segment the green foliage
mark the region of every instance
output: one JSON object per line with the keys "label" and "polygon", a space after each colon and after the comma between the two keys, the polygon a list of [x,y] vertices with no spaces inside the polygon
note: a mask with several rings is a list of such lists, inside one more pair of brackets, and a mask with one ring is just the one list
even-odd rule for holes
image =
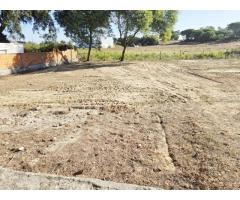
{"label": "green foliage", "polygon": [[196,29],[187,29],[181,32],[182,35],[186,37],[186,41],[202,42],[219,41],[232,41],[230,40],[240,39],[240,22],[235,22],[237,23],[232,23],[227,26],[227,28],[218,28],[217,30],[213,27],[209,26],[204,28]]}
{"label": "green foliage", "polygon": [[46,10],[0,10],[0,41],[3,42],[7,42],[8,40],[6,36],[3,32],[5,32],[9,33],[12,38],[15,39],[20,39],[24,38],[24,35],[22,34],[21,23],[33,23],[33,30],[36,31],[43,30],[47,30],[51,33],[55,33],[56,31],[55,29],[53,20],[50,14],[50,11]]}
{"label": "green foliage", "polygon": [[240,38],[240,22],[235,22],[230,24],[227,26],[228,31],[229,30],[232,31],[234,37],[236,38]]}
{"label": "green foliage", "polygon": [[172,10],[165,10],[167,11],[160,10],[151,11],[153,12],[153,21],[151,27],[152,31],[158,33],[160,37],[164,42],[168,42],[171,39],[172,35],[173,28],[177,20],[177,17],[178,11]]}
{"label": "green foliage", "polygon": [[104,34],[109,27],[109,22],[110,12],[108,11],[100,11],[94,10],[90,11],[86,10],[64,10],[62,11],[55,11],[54,14],[55,17],[60,26],[64,29],[66,36],[70,37],[74,42],[80,46],[84,45],[88,45],[89,49],[89,53],[87,58],[87,62],[89,60],[91,51],[92,45],[96,45],[95,46],[100,44],[99,40],[101,35]]}
{"label": "green foliage", "polygon": [[180,35],[180,31],[172,31],[171,41],[172,40],[178,40]]}
{"label": "green foliage", "polygon": [[192,29],[187,29],[183,31],[180,33],[184,36],[185,36],[186,39],[184,40],[189,41],[194,41],[194,31],[196,30]]}
{"label": "green foliage", "polygon": [[[146,35],[142,37],[141,38],[137,37],[132,38],[128,43],[127,46],[131,47],[138,46],[136,45],[141,46],[147,46],[158,45],[159,43],[159,37],[158,37],[154,35]],[[124,40],[120,38],[116,39],[115,37],[115,44],[124,46],[123,45]]]}
{"label": "green foliage", "polygon": [[121,43],[121,44],[124,48],[123,47],[122,55],[120,59],[123,62],[124,58],[126,48],[132,41],[135,38],[136,34],[140,32],[145,33],[149,30],[149,27],[152,22],[152,11],[136,10],[123,10],[119,11],[114,11],[112,21],[117,25],[120,37]]}
{"label": "green foliage", "polygon": [[147,36],[143,36],[143,37],[139,39],[139,44],[142,46],[147,46],[158,45],[159,43],[159,37],[158,37],[154,35],[151,35]]}
{"label": "green foliage", "polygon": [[62,41],[58,43],[50,42],[45,42],[38,44],[30,42],[25,43],[24,46],[24,52],[51,52],[55,50],[57,50],[64,51],[68,49],[72,49],[75,47],[70,43],[66,43],[63,41]]}
{"label": "green foliage", "polygon": [[[222,51],[200,52],[193,53],[173,52],[158,52],[160,53],[154,52],[142,52],[140,53],[136,51],[137,52],[127,52],[124,58],[128,61],[149,61],[170,60],[181,60],[202,59],[222,59],[240,57],[240,50],[233,50],[231,51]],[[121,52],[113,51],[102,51],[94,50],[92,53],[92,59],[96,61],[118,61],[121,56]],[[87,53],[86,49],[78,49],[78,55],[80,60],[85,60]]]}

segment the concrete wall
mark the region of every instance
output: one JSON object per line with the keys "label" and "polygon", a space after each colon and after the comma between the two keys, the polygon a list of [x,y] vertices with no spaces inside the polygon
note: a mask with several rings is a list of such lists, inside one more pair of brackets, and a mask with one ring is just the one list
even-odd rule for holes
{"label": "concrete wall", "polygon": [[24,53],[24,48],[23,44],[17,43],[0,43],[0,54],[4,54],[17,53]]}
{"label": "concrete wall", "polygon": [[0,57],[0,76],[3,75],[7,75],[20,72],[36,70],[44,68],[50,66],[54,66],[59,65],[65,63],[70,63],[78,61],[77,56],[77,52],[73,50],[68,50],[66,51],[51,52],[35,53],[31,53],[9,54],[1,54]]}

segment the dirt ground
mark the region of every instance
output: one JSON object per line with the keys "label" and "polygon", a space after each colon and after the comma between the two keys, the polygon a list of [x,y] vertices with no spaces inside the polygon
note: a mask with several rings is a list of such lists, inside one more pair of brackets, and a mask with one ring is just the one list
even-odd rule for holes
{"label": "dirt ground", "polygon": [[139,62],[121,64],[117,63],[86,63],[54,67],[40,71],[12,76],[0,77],[0,166],[7,168],[23,171],[47,173],[66,176],[96,178],[118,182],[158,187],[166,189],[240,189],[240,60],[198,60],[196,61]]}
{"label": "dirt ground", "polygon": [[[209,52],[220,51],[229,51],[233,49],[239,49],[240,47],[240,41],[235,41],[237,42],[216,43],[200,43],[198,44],[194,43],[190,43],[180,44],[175,42],[175,43],[164,44],[152,46],[141,46],[137,48],[133,47],[128,47],[127,52],[142,53],[150,52],[152,53],[156,53],[161,51],[163,53],[180,53],[181,50],[181,53],[201,53],[205,52],[205,53]],[[118,46],[114,48],[102,49],[102,51],[116,51],[118,52],[122,50],[122,46]]]}

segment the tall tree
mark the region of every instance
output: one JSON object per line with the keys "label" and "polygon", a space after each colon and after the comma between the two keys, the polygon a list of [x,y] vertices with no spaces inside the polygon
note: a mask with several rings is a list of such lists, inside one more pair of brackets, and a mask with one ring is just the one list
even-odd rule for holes
{"label": "tall tree", "polygon": [[50,14],[50,11],[46,10],[0,10],[0,42],[8,42],[7,35],[5,34],[6,32],[10,34],[13,38],[24,38],[24,35],[22,34],[21,23],[33,23],[33,31],[45,30],[48,29],[48,31],[52,33],[55,32],[55,29],[53,20]]}
{"label": "tall tree", "polygon": [[153,13],[153,22],[151,27],[153,32],[155,32],[159,34],[160,38],[162,38],[163,41],[166,42],[170,40],[172,36],[172,32],[175,24],[177,20],[177,17],[178,11],[172,10],[165,10],[167,11],[161,10],[154,10]]}
{"label": "tall tree", "polygon": [[240,38],[240,22],[236,22],[229,24],[227,27],[227,29],[232,31],[235,38]]}
{"label": "tall tree", "polygon": [[64,29],[66,36],[70,37],[75,43],[80,44],[86,44],[88,45],[88,49],[87,62],[88,60],[89,62],[90,58],[91,51],[93,44],[99,44],[100,37],[105,33],[106,33],[109,27],[109,23],[110,11],[100,11],[94,10],[90,11],[86,10],[73,10],[71,11],[65,10],[61,11],[55,11],[54,15],[56,19],[60,26]]}
{"label": "tall tree", "polygon": [[125,52],[127,47],[135,37],[137,33],[141,32],[145,32],[149,30],[150,25],[152,22],[152,11],[146,11],[140,10],[142,11],[130,10],[125,10],[123,11],[114,11],[112,21],[117,25],[120,37],[121,43],[123,47],[122,55],[121,56],[120,61],[124,61]]}

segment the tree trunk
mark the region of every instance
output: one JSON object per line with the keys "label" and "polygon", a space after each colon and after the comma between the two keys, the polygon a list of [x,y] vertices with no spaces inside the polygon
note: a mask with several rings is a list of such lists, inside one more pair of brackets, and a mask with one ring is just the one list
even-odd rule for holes
{"label": "tree trunk", "polygon": [[90,36],[89,40],[90,38],[89,42],[89,46],[88,50],[87,61],[90,61],[90,57],[92,46],[92,32],[90,32]]}
{"label": "tree trunk", "polygon": [[125,53],[127,46],[127,40],[125,37],[124,41],[122,54],[120,60],[121,62],[124,61]]}
{"label": "tree trunk", "polygon": [[120,61],[124,61],[125,52],[126,50],[126,45],[124,45],[124,46],[121,57]]}

